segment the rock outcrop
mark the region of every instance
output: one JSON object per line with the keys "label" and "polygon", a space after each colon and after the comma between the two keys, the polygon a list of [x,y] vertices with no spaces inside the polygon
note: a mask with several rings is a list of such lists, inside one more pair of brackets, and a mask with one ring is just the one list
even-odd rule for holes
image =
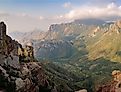
{"label": "rock outcrop", "polygon": [[116,23],[116,24],[120,29],[121,27],[121,20],[118,20]]}
{"label": "rock outcrop", "polygon": [[12,68],[13,67],[8,66],[10,67],[3,65],[5,66],[0,66],[0,88],[1,88],[7,91],[8,92],[51,92],[52,88],[53,89],[49,83],[45,74],[44,73],[44,72],[40,64],[36,62],[31,62],[27,63],[23,63],[19,66],[21,66],[21,68],[17,70]]}
{"label": "rock outcrop", "polygon": [[34,51],[32,45],[27,44],[27,46],[26,44],[24,48],[22,48],[22,47],[18,49],[18,53],[20,61],[23,62],[30,62],[35,61],[34,58]]}
{"label": "rock outcrop", "polygon": [[[37,60],[35,60],[33,54],[33,47],[29,45],[25,46],[25,48],[23,48],[21,44],[20,45],[17,41],[10,39],[12,38],[7,35],[6,34],[6,26],[3,21],[2,23],[1,21],[0,26],[0,91],[5,92],[57,92],[54,83],[51,82],[51,85],[50,82],[48,80],[46,75],[45,74],[43,68],[42,70],[42,65],[38,62],[33,62]],[[55,91],[52,91],[53,90]]]}
{"label": "rock outcrop", "polygon": [[121,32],[120,28],[121,30],[121,20],[116,21],[114,24],[111,24],[109,30],[116,32],[118,34]]}
{"label": "rock outcrop", "polygon": [[21,45],[16,41],[11,39],[12,38],[7,35],[6,34],[6,26],[3,21],[2,23],[1,21],[0,26],[0,64],[2,65],[6,64],[7,65],[18,69],[19,68],[20,68],[19,64],[18,49]]}
{"label": "rock outcrop", "polygon": [[99,89],[95,92],[121,92],[121,71],[119,70],[114,70],[112,73],[113,80],[110,82],[98,88]]}

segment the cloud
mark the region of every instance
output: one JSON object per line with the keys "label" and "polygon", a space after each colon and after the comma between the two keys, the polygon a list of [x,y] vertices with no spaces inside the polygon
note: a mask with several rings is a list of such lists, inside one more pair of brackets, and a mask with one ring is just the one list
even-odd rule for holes
{"label": "cloud", "polygon": [[71,2],[67,2],[62,5],[64,8],[71,8],[72,6]]}
{"label": "cloud", "polygon": [[[65,10],[67,11],[62,10],[65,12],[60,12],[63,14],[56,15],[56,11],[52,16],[51,14],[43,17],[44,16],[38,15],[36,13],[35,17],[34,14],[30,14],[18,12],[14,13],[4,12],[0,12],[0,20],[5,20],[8,26],[8,28],[9,32],[17,30],[23,31],[27,31],[35,29],[39,29],[48,30],[49,25],[55,23],[69,22],[75,19],[93,18],[104,19],[110,19],[108,20],[115,18],[121,18],[121,6],[120,6],[113,2],[114,3],[108,3],[110,4],[100,6],[92,5],[89,6],[89,5],[74,6],[70,3],[68,2],[64,4],[64,8],[68,8],[70,9]],[[62,6],[61,8],[63,9]],[[97,1],[99,0],[95,0]],[[70,8],[68,7],[72,7]]]}
{"label": "cloud", "polygon": [[90,18],[97,18],[104,19],[108,18],[112,17],[110,18],[117,17],[121,17],[121,6],[119,6],[112,2],[112,3],[109,4],[105,6],[99,6],[101,7],[95,6],[83,6],[74,8],[67,13],[65,14],[60,15],[56,18],[64,19],[73,20],[71,19],[76,19],[81,18],[79,19]]}

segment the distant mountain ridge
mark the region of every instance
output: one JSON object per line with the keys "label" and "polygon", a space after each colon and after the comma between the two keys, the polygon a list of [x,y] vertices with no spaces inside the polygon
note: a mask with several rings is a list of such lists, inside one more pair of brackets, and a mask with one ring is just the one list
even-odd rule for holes
{"label": "distant mountain ridge", "polygon": [[[119,20],[115,22],[101,22],[97,23],[96,19],[91,25],[91,21],[90,19],[89,24],[86,25],[88,22],[81,24],[80,20],[76,20],[76,22],[74,21],[70,23],[52,24],[48,30],[48,31],[42,34],[38,32],[34,34],[34,32],[33,32],[25,37],[24,36],[25,43],[29,42],[33,43],[35,55],[43,64],[45,68],[46,74],[48,74],[50,79],[55,80],[53,81],[57,84],[59,83],[58,87],[59,85],[63,90],[65,86],[67,87],[65,88],[78,90],[84,88],[85,90],[86,88],[88,92],[99,92],[101,91],[96,91],[98,88],[100,86],[107,83],[108,81],[112,80],[112,78],[111,74],[113,70],[117,70],[117,69],[121,70],[121,66],[120,62],[121,60],[121,21]],[[25,38],[30,35],[31,39],[25,39]],[[39,35],[41,37],[40,38],[35,36]],[[31,38],[34,37],[36,38]]]}
{"label": "distant mountain ridge", "polygon": [[[24,32],[26,33],[22,32],[24,33],[20,32],[12,32],[9,34],[15,38],[22,39],[22,36],[21,38],[19,37],[23,35],[26,39],[27,37],[25,36],[28,36],[28,39],[30,39],[28,35],[30,35],[31,39],[33,36],[37,36],[36,40],[37,39],[40,39],[38,38],[39,36],[41,40],[43,36],[41,35],[45,34],[43,35],[46,36],[45,39],[48,39],[50,35],[53,36],[57,36],[55,35],[60,36],[58,35],[62,36],[67,35],[71,35],[72,33],[72,36],[75,32],[75,34],[79,34],[79,31],[81,31],[81,32],[85,30],[86,31],[85,29],[89,26],[95,26],[105,24],[106,22],[102,20],[96,19],[76,19],[78,20],[74,20],[73,22],[68,23],[54,24],[50,25],[49,30],[48,28],[48,32],[41,31],[37,30],[30,32]],[[58,38],[56,37],[54,38],[52,39],[54,39]],[[48,36],[44,35],[47,34]],[[35,39],[34,37],[33,39]]]}
{"label": "distant mountain ridge", "polygon": [[[89,57],[95,59],[95,58],[104,57],[109,59],[113,61],[117,61],[119,62],[121,61],[121,57],[119,53],[120,53],[121,49],[120,46],[121,48],[121,40],[120,42],[121,38],[121,21],[117,21],[113,24],[110,24],[108,27],[108,31],[103,34],[105,35],[100,36],[98,41],[92,45],[89,45]],[[96,49],[97,48],[99,49]]]}
{"label": "distant mountain ridge", "polygon": [[49,41],[48,40],[44,41],[39,42],[39,41],[34,42],[35,44],[34,45],[35,51],[34,49],[35,55],[36,57],[40,59],[44,58],[47,59],[51,59],[66,58],[71,57],[71,55],[73,55],[75,49],[72,44],[66,41],[61,40],[57,41],[55,40]]}
{"label": "distant mountain ridge", "polygon": [[[101,25],[105,23],[104,21],[96,19],[85,19],[81,20],[79,19],[77,20],[76,20],[70,23],[53,24],[51,25],[50,26],[47,32],[37,31],[39,30],[35,31],[26,33],[16,32],[10,33],[12,36],[20,41],[20,43],[25,44],[29,43],[30,42],[34,44],[35,48],[35,56],[36,54],[38,58],[39,57],[47,58],[47,55],[49,58],[53,58],[52,54],[54,54],[58,56],[56,57],[63,57],[68,56],[69,54],[67,54],[68,52],[69,51],[73,49],[74,50],[75,48],[70,45],[74,43],[72,42],[76,40],[79,35],[80,37],[88,34],[89,32],[89,31],[93,30],[97,28],[97,25]],[[63,53],[65,53],[65,55],[63,56],[63,54],[62,53],[58,53],[60,52],[59,49],[63,49]],[[49,43],[49,47],[46,47],[46,49],[45,48],[41,46],[46,46],[47,43],[48,45]],[[44,52],[46,52],[47,53],[44,57],[43,55],[45,55],[41,53],[44,53]],[[53,46],[59,47],[56,50],[54,47]],[[53,41],[56,40],[56,42],[60,45],[58,45]],[[70,52],[70,54],[70,56],[71,56],[73,52],[74,51]],[[52,50],[51,52],[51,48],[54,48],[53,52]],[[50,43],[54,44],[55,45],[51,45]],[[59,56],[57,54],[57,53],[61,55]],[[44,49],[46,50],[43,52],[43,50]],[[62,42],[62,43],[59,42],[63,41]],[[36,49],[39,48],[41,49]],[[50,56],[48,56],[49,54]],[[99,24],[96,24],[97,23]],[[63,47],[60,47],[61,46]]]}
{"label": "distant mountain ridge", "polygon": [[[26,44],[30,42],[34,43],[34,46],[36,46],[40,48],[42,49],[40,51],[45,48],[41,46],[42,45],[46,45],[47,41],[49,45],[49,43],[51,43],[55,44],[56,47],[58,45],[52,42],[55,40],[58,42],[62,40],[63,41],[65,42],[60,44],[60,45],[65,46],[61,48],[69,47],[62,51],[64,51],[66,54],[66,50],[67,51],[71,49],[71,47],[73,47],[74,50],[74,47],[72,46],[71,45],[69,46],[69,44],[73,44],[77,38],[77,37],[81,38],[80,37],[86,36],[91,32],[89,31],[96,30],[97,28],[97,27],[102,25],[106,23],[106,22],[103,21],[98,19],[79,19],[77,20],[76,20],[70,23],[53,24],[51,25],[50,26],[47,32],[35,31],[26,33],[16,32],[11,33],[12,36],[17,39],[23,44]],[[34,54],[38,56],[39,58],[39,56],[45,58],[47,58],[42,56],[44,55],[37,53],[36,53]],[[54,47],[50,45],[51,46],[47,48],[49,49],[54,48]],[[46,50],[48,49],[44,50],[49,53],[47,54],[52,54],[52,52],[51,53]],[[68,46],[66,46],[66,42],[69,43]],[[35,49],[35,52],[37,51],[36,47]],[[40,45],[40,44],[37,43],[39,42],[42,44]],[[41,41],[45,41],[46,42],[41,42]],[[55,49],[53,52],[54,53],[55,53]],[[58,50],[60,49],[56,49]],[[51,56],[50,58],[52,58]],[[57,54],[57,51],[56,52]]]}

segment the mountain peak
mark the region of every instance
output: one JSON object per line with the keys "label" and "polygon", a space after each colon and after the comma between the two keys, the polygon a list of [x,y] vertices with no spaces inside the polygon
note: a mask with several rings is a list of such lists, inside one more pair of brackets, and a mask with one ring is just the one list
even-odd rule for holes
{"label": "mountain peak", "polygon": [[117,28],[121,28],[121,20],[118,20],[118,22],[117,20],[115,24],[119,27]]}
{"label": "mountain peak", "polygon": [[121,25],[121,20],[117,20],[119,21],[114,22],[114,24],[111,24],[109,30],[111,30],[111,32],[116,32],[118,35],[120,33]]}

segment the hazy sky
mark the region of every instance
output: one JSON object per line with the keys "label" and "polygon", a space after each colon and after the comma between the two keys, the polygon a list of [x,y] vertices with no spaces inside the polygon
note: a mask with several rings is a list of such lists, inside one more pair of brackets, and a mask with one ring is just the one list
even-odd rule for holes
{"label": "hazy sky", "polygon": [[27,31],[31,31],[35,29],[40,29],[46,32],[50,24],[56,23],[67,22],[80,18],[80,19],[89,18],[96,18],[108,20],[116,19],[121,17],[121,0],[0,0],[0,20],[6,22],[8,26],[8,30],[9,32],[16,31],[23,31],[21,32]]}

